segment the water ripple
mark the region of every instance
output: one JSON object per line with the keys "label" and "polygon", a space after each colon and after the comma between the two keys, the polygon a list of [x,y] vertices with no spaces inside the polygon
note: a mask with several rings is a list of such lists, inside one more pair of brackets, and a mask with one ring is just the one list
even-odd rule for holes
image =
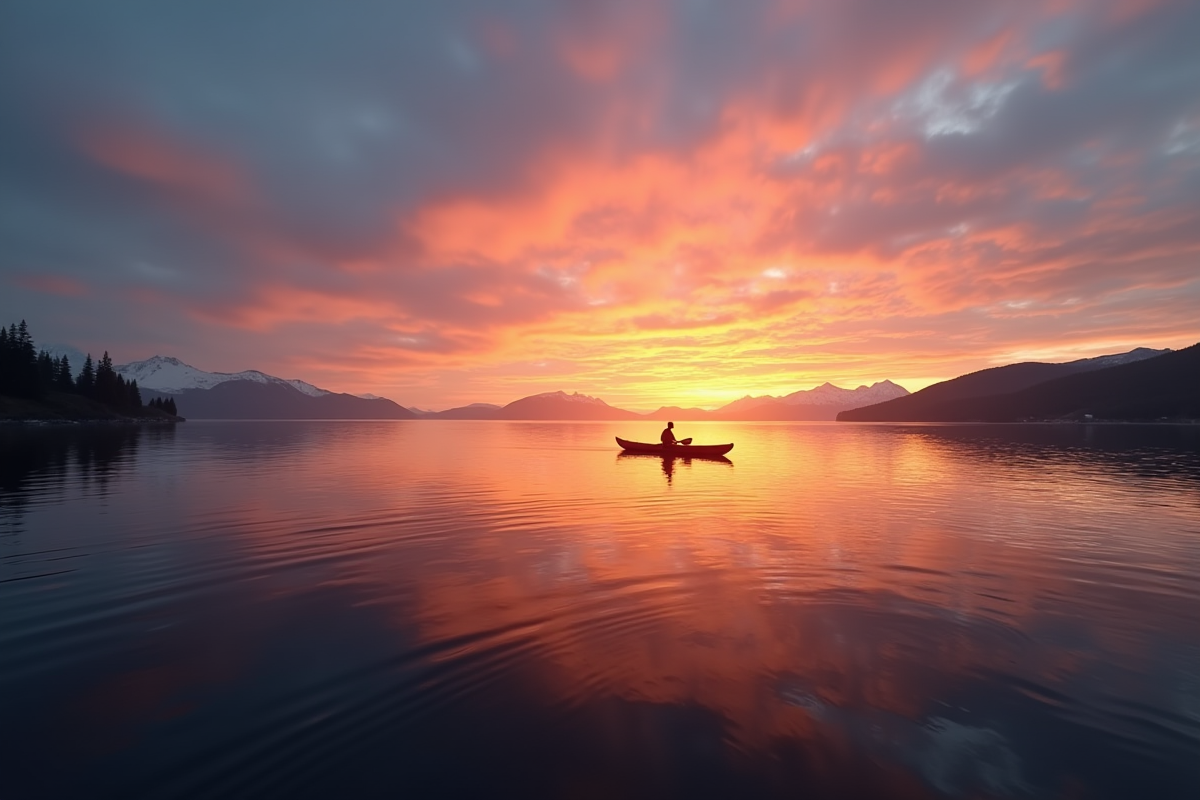
{"label": "water ripple", "polygon": [[[729,463],[616,457],[606,443],[628,431],[606,424],[297,423],[189,425],[166,438],[102,434],[98,445],[65,434],[17,445],[35,469],[5,475],[0,504],[0,710],[10,722],[1,744],[14,759],[13,785],[65,796],[326,796],[341,785],[377,794],[485,791],[500,778],[533,796],[616,776],[612,796],[691,784],[699,776],[740,796],[770,795],[762,776],[780,775],[779,794],[819,784],[830,797],[865,773],[920,795],[1052,796],[1073,785],[1096,797],[1194,797],[1200,741],[1200,450],[1193,432],[952,426],[696,425],[699,439],[737,442]],[[49,752],[60,753],[67,769],[47,769]]]}

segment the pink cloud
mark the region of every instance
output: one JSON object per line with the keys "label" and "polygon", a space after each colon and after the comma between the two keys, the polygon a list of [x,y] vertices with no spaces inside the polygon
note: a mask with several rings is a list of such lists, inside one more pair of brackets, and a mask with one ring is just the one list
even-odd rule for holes
{"label": "pink cloud", "polygon": [[153,132],[146,126],[110,123],[84,129],[78,136],[80,148],[98,163],[117,172],[181,193],[200,195],[219,202],[236,203],[248,193],[247,183],[229,160],[170,136]]}
{"label": "pink cloud", "polygon": [[77,297],[86,294],[88,290],[86,285],[82,282],[73,278],[57,275],[22,274],[15,277],[14,282],[23,287],[47,294],[69,297]]}

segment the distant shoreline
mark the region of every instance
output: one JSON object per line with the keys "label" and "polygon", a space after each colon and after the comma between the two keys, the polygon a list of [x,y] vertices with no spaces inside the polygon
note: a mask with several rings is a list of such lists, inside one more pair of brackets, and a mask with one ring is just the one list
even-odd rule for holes
{"label": "distant shoreline", "polygon": [[0,424],[50,425],[94,423],[115,424],[174,424],[184,421],[183,417],[174,416],[164,411],[146,406],[136,409],[116,409],[92,399],[75,394],[53,392],[42,398],[15,397],[8,395],[0,395]]}

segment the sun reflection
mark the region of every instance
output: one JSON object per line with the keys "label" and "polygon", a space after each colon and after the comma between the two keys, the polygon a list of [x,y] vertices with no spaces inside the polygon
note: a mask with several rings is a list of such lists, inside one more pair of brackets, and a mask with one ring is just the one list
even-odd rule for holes
{"label": "sun reflection", "polygon": [[[864,427],[852,433],[814,424],[800,439],[790,426],[698,424],[692,432],[705,441],[738,439],[731,463],[616,456],[611,425],[461,424],[474,446],[470,460],[442,446],[445,422],[388,427],[389,436],[363,449],[323,446],[321,468],[342,476],[337,497],[317,493],[306,498],[258,496],[238,512],[251,549],[275,548],[280,514],[295,520],[329,502],[360,507],[358,527],[308,533],[342,553],[371,553],[354,561],[353,578],[386,598],[400,585],[397,626],[417,624],[426,642],[479,641],[441,653],[437,659],[461,659],[479,646],[535,653],[545,691],[569,706],[602,695],[640,703],[702,706],[728,720],[739,747],[762,750],[781,737],[821,742],[838,731],[862,747],[879,725],[892,729],[890,744],[870,744],[900,763],[928,744],[931,700],[952,692],[983,664],[1019,657],[1060,682],[1073,679],[1092,663],[1081,650],[1039,650],[1033,663],[1022,631],[1035,625],[1045,598],[1080,594],[1073,576],[1047,564],[1044,553],[1059,547],[1028,514],[1070,508],[1072,514],[1097,514],[1090,501],[1114,487],[1065,473],[1048,486],[1038,464],[1007,460],[917,428],[892,434]],[[1144,657],[1134,640],[1123,634],[1099,640],[1105,649],[1131,659]],[[402,556],[387,544],[397,535],[414,543]],[[1088,599],[1121,615],[1111,596]],[[1008,534],[1017,507],[1022,508],[1019,533]],[[421,453],[419,472],[409,459]]]}
{"label": "sun reflection", "polygon": [[[683,432],[701,442],[734,441],[728,460],[621,456],[612,437],[653,438],[641,423],[200,423],[180,433],[202,458],[153,464],[149,472],[187,485],[165,505],[155,505],[162,484],[141,484],[123,500],[169,513],[101,529],[120,541],[110,598],[129,607],[113,625],[130,627],[127,641],[151,648],[134,670],[121,661],[58,703],[121,748],[151,747],[143,731],[221,718],[216,697],[251,684],[277,720],[306,718],[328,708],[335,729],[396,731],[496,712],[507,735],[517,717],[552,721],[610,758],[624,758],[628,730],[636,730],[640,753],[694,744],[713,758],[802,765],[806,780],[823,771],[833,786],[867,762],[887,787],[910,786],[915,796],[1011,796],[1028,792],[1034,774],[1025,729],[1077,730],[1055,714],[1068,697],[1119,733],[1141,723],[1107,716],[1104,693],[1119,682],[1123,707],[1176,708],[1192,701],[1162,643],[1194,644],[1195,586],[1176,565],[1190,563],[1196,478],[1139,450],[1107,451],[1082,431],[1053,425],[997,430],[967,427],[696,423]],[[63,643],[47,639],[37,654],[61,652]],[[174,584],[169,601],[143,604]],[[319,738],[333,749],[359,741]],[[147,556],[145,541],[166,542]],[[30,675],[45,660],[29,657]]]}

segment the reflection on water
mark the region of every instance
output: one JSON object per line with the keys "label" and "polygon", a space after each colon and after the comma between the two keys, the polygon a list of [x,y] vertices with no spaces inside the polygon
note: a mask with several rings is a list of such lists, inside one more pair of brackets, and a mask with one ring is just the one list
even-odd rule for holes
{"label": "reflection on water", "polygon": [[681,465],[685,468],[690,469],[693,461],[720,464],[731,466],[733,462],[726,456],[697,456],[672,454],[668,455],[662,455],[650,453],[635,453],[622,451],[617,456],[618,461],[632,461],[652,459],[661,464],[662,472],[669,485],[672,481],[677,465]]}
{"label": "reflection on water", "polygon": [[605,423],[439,423],[188,423],[174,432],[114,428],[103,431],[5,431],[0,520],[0,749],[10,796],[492,796],[502,788],[530,797],[1197,797],[1200,786],[1200,430],[1166,426],[886,426],[818,424],[696,424],[697,441],[735,441],[736,459],[617,455],[612,440],[639,431]]}
{"label": "reflection on water", "polygon": [[174,426],[155,426],[144,430],[141,426],[99,424],[95,425],[31,427],[11,424],[0,426],[0,527],[0,535],[15,533],[25,507],[32,500],[41,503],[60,501],[69,484],[104,496],[109,490],[109,481],[122,473],[135,457],[139,443],[145,436],[154,446],[170,441],[174,434]]}

